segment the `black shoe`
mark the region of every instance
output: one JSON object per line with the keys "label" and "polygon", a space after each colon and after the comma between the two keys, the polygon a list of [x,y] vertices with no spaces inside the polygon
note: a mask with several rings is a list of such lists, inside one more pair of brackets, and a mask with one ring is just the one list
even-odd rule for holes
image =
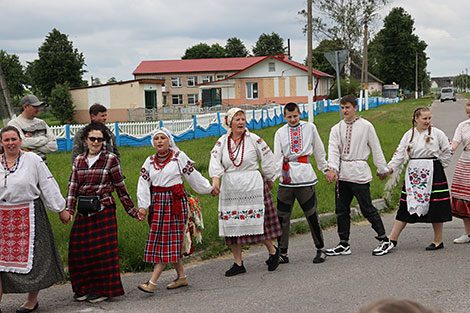
{"label": "black shoe", "polygon": [[313,263],[323,263],[325,261],[327,256],[324,250],[322,249],[318,249],[316,255],[313,260]]}
{"label": "black shoe", "polygon": [[82,293],[76,292],[73,297],[75,301],[81,302],[87,300],[89,295],[85,293]]}
{"label": "black shoe", "polygon": [[276,270],[279,265],[280,259],[279,257],[280,253],[280,249],[277,247],[275,247],[276,251],[275,254],[270,254],[268,259],[266,263],[268,264],[268,271],[272,271]]}
{"label": "black shoe", "polygon": [[441,249],[444,248],[443,242],[442,242],[437,246],[433,243],[432,243],[428,246],[424,249],[430,251]]}
{"label": "black shoe", "polygon": [[38,301],[35,306],[31,309],[26,308],[22,307],[21,307],[15,311],[17,312],[15,313],[27,313],[32,312],[38,309]]}
{"label": "black shoe", "polygon": [[279,257],[279,264],[284,264],[289,263],[289,256],[288,258],[287,254],[280,254]]}
{"label": "black shoe", "polygon": [[242,265],[240,267],[238,264],[234,263],[230,269],[225,272],[225,276],[228,277],[234,276],[239,274],[247,272],[246,271],[242,261]]}

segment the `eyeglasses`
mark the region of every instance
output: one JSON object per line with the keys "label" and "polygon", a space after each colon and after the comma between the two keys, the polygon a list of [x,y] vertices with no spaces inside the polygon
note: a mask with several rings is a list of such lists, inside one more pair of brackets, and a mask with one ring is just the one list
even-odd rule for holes
{"label": "eyeglasses", "polygon": [[88,137],[88,138],[91,142],[95,142],[96,141],[100,143],[104,141],[104,138],[102,137]]}

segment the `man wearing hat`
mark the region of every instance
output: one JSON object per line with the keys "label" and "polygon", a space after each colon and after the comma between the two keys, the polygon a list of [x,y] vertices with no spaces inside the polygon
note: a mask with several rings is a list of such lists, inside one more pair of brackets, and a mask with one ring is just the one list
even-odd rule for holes
{"label": "man wearing hat", "polygon": [[11,120],[8,124],[17,128],[20,133],[22,141],[21,148],[25,150],[34,152],[37,154],[46,162],[46,154],[57,150],[58,148],[56,138],[46,123],[42,120],[37,118],[40,108],[43,103],[35,96],[30,94],[23,97],[20,103],[23,109],[22,113],[17,117]]}

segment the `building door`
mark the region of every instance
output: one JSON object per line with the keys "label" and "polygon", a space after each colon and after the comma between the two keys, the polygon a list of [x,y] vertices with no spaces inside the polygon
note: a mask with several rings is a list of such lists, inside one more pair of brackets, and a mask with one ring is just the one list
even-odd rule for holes
{"label": "building door", "polygon": [[146,90],[145,93],[145,108],[148,109],[153,109],[157,107],[156,92],[156,90]]}
{"label": "building door", "polygon": [[212,89],[203,89],[202,92],[202,106],[205,107],[209,107],[222,104],[221,89],[219,88],[214,88]]}

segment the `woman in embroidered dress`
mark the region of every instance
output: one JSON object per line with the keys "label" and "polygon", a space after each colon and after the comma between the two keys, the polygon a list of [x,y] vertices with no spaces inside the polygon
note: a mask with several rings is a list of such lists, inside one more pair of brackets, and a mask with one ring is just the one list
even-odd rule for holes
{"label": "woman in embroidered dress", "polygon": [[178,277],[173,282],[167,285],[167,289],[173,289],[189,285],[184,270],[182,260],[182,250],[183,232],[187,217],[187,205],[186,192],[183,186],[183,176],[196,193],[207,194],[212,192],[212,187],[208,180],[201,175],[193,166],[193,161],[182,151],[178,149],[169,130],[162,128],[151,134],[151,143],[156,149],[156,154],[148,157],[141,168],[140,176],[137,188],[137,196],[139,208],[149,212],[149,219],[150,229],[148,239],[144,253],[144,261],[155,264],[151,278],[145,283],[137,286],[141,290],[152,294],[155,290],[157,281],[167,263],[173,263]]}
{"label": "woman in embroidered dress", "polygon": [[[61,220],[66,224],[69,220],[69,214],[65,209],[65,202],[57,183],[42,159],[34,153],[21,151],[20,146],[22,141],[18,130],[12,126],[7,126],[0,131],[2,149],[0,156],[1,163],[0,184],[0,229],[0,243],[9,240],[8,247],[0,245],[0,301],[3,293],[28,293],[27,301],[15,312],[25,313],[35,311],[38,307],[38,298],[39,290],[47,288],[57,282],[65,279],[62,263],[55,242],[45,208],[46,207],[53,212],[58,212]],[[16,221],[21,221],[25,224],[17,225]],[[45,204],[41,199],[42,194]]]}
{"label": "woman in embroidered dress", "polygon": [[[232,276],[246,272],[242,259],[242,244],[252,243],[262,241],[267,248],[270,256],[267,261],[269,271],[275,270],[279,264],[279,249],[273,245],[272,239],[277,238],[282,234],[281,227],[273,203],[270,190],[278,174],[272,153],[269,147],[260,137],[246,129],[246,122],[245,113],[240,108],[233,108],[228,111],[223,124],[228,133],[220,137],[211,152],[209,171],[215,189],[220,191],[218,212],[219,216],[219,235],[225,237],[226,244],[230,246],[234,259],[234,263],[230,269],[225,272],[225,276]],[[258,161],[261,160],[262,174],[258,169]],[[220,186],[220,177],[224,177]]]}
{"label": "woman in embroidered dress", "polygon": [[461,143],[463,147],[463,151],[459,159],[454,172],[451,188],[452,204],[452,214],[457,217],[463,219],[465,231],[465,234],[455,239],[454,238],[454,243],[470,243],[470,161],[470,100],[466,104],[465,108],[468,119],[460,123],[456,129],[452,143],[452,148],[454,152]]}
{"label": "woman in embroidered dress", "polygon": [[442,239],[443,223],[452,220],[450,196],[446,176],[443,168],[448,166],[452,155],[451,146],[447,137],[441,130],[431,126],[431,113],[428,107],[420,106],[414,110],[411,129],[405,133],[392,159],[388,164],[389,174],[397,170],[410,158],[406,169],[405,180],[401,196],[400,205],[392,231],[389,238],[396,247],[399,235],[408,223],[432,223],[434,234],[434,238],[431,244],[425,250],[437,250],[444,247]]}
{"label": "woman in embroidered dress", "polygon": [[74,161],[68,189],[67,206],[69,213],[73,216],[79,196],[99,196],[99,212],[90,214],[82,214],[79,209],[70,234],[68,264],[75,301],[102,302],[108,298],[123,295],[124,291],[121,283],[119,267],[116,213],[116,203],[111,193],[116,190],[120,200],[129,215],[141,221],[145,216],[144,212],[138,212],[133,203],[127,191],[119,161],[115,155],[103,148],[103,142],[109,139],[105,126],[99,123],[93,122],[84,128],[82,140],[88,144],[87,152],[80,154]]}

